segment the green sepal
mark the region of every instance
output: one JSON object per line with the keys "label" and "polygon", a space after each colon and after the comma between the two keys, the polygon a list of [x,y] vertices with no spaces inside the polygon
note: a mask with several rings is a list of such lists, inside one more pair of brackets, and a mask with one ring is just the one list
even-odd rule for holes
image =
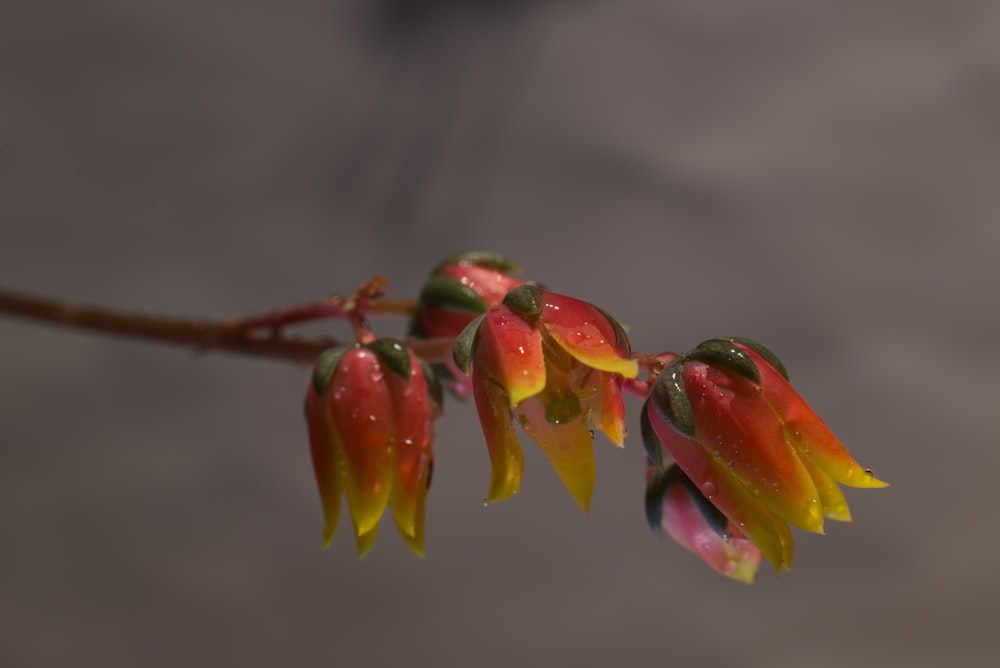
{"label": "green sepal", "polygon": [[642,442],[648,458],[651,463],[658,467],[662,467],[664,463],[663,448],[661,443],[653,428],[648,416],[649,400],[647,399],[643,405],[640,414],[640,431]]}
{"label": "green sepal", "polygon": [[728,337],[728,340],[741,344],[752,350],[762,357],[773,367],[778,371],[785,380],[789,380],[788,374],[786,368],[777,356],[771,351],[762,345],[752,340],[740,337]]}
{"label": "green sepal", "polygon": [[680,433],[690,438],[696,438],[693,412],[683,384],[683,364],[680,359],[668,365],[657,377],[650,392],[650,400],[657,413],[673,428]]}
{"label": "green sepal", "polygon": [[322,352],[317,358],[314,364],[312,380],[317,395],[322,396],[325,392],[343,357],[350,350],[357,347],[357,345],[352,346],[342,346],[330,348]]}
{"label": "green sepal", "polygon": [[386,367],[407,381],[409,380],[411,371],[410,350],[400,340],[390,337],[385,337],[366,344],[365,347],[372,351]]}
{"label": "green sepal", "polygon": [[457,338],[453,347],[453,358],[457,366],[463,373],[468,374],[472,355],[478,335],[479,329],[485,315],[486,314],[482,314],[469,323]]}
{"label": "green sepal", "polygon": [[543,306],[543,290],[535,285],[526,284],[514,288],[507,293],[503,300],[503,304],[520,315],[530,318],[535,318],[540,314]]}
{"label": "green sepal", "polygon": [[646,519],[650,529],[659,536],[662,530],[662,521],[663,503],[668,487],[667,470],[656,468],[650,476],[647,482],[644,499]]}
{"label": "green sepal", "polygon": [[462,264],[469,264],[498,270],[508,273],[515,273],[519,274],[523,272],[522,268],[502,254],[491,251],[466,251],[450,256],[436,266],[432,272],[434,275],[449,265]]}
{"label": "green sepal", "polygon": [[701,343],[693,350],[685,354],[685,358],[698,361],[734,372],[756,383],[760,383],[760,375],[756,365],[748,354],[737,346],[729,339],[711,339]]}
{"label": "green sepal", "polygon": [[487,309],[487,305],[480,296],[472,288],[449,276],[431,275],[425,284],[420,295],[419,301],[421,309],[430,308],[446,308],[477,313],[484,313]]}
{"label": "green sepal", "polygon": [[420,358],[418,360],[427,386],[429,395],[436,405],[439,410],[443,410],[443,393],[441,384],[433,369],[427,362]]}

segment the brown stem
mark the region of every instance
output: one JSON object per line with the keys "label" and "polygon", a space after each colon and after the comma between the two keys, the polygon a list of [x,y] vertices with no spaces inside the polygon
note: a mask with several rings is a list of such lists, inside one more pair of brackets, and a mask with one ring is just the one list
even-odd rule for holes
{"label": "brown stem", "polygon": [[[106,308],[82,305],[67,301],[20,294],[0,289],[0,312],[34,319],[62,326],[88,329],[105,333],[160,341],[193,348],[199,351],[217,351],[310,364],[325,349],[338,345],[338,341],[327,337],[305,338],[285,335],[279,327],[270,327],[260,322],[266,318],[234,319],[223,321],[186,319],[124,312]],[[427,339],[408,342],[415,353],[429,361],[440,361],[448,358],[453,343],[452,339]],[[402,300],[373,300],[366,304],[367,312],[407,314],[413,311],[413,302]]]}

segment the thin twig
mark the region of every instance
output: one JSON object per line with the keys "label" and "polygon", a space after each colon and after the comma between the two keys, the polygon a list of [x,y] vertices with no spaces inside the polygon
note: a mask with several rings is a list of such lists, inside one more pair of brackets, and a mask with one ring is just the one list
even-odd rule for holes
{"label": "thin twig", "polygon": [[[286,335],[281,329],[247,325],[241,318],[220,321],[179,318],[127,312],[101,307],[83,305],[68,301],[15,293],[0,289],[0,312],[69,327],[81,328],[111,334],[159,341],[206,351],[217,351],[310,364],[323,350],[340,344],[330,337],[305,338]],[[427,339],[408,342],[415,353],[429,361],[439,361],[448,358],[453,343],[452,339]],[[376,300],[366,303],[367,312],[407,314],[413,311],[413,303],[405,300]]]}

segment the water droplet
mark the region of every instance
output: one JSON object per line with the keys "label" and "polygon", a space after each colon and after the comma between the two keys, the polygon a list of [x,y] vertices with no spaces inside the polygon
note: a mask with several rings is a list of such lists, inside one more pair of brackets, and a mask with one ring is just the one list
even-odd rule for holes
{"label": "water droplet", "polygon": [[376,367],[371,370],[369,374],[369,378],[372,383],[377,383],[383,380],[383,373],[380,368]]}
{"label": "water droplet", "polygon": [[411,438],[405,438],[403,442],[406,445],[412,445],[414,444],[414,440]]}
{"label": "water droplet", "polygon": [[374,422],[378,420],[374,414],[370,414],[368,417],[369,421]]}
{"label": "water droplet", "polygon": [[589,436],[591,440],[594,440],[595,436],[595,431],[592,429],[590,429],[589,432]]}
{"label": "water droplet", "polygon": [[716,488],[713,482],[707,481],[702,484],[701,490],[704,496],[709,499],[712,499],[716,492]]}
{"label": "water droplet", "polygon": [[873,473],[872,469],[867,469],[867,467],[864,471],[864,472],[867,476],[874,477],[874,473]]}

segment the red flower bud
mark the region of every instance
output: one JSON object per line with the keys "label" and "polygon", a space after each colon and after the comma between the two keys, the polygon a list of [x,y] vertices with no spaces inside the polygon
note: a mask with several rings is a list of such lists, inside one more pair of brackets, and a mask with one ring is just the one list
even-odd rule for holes
{"label": "red flower bud", "polygon": [[360,557],[364,555],[374,542],[379,521],[387,506],[391,507],[397,527],[406,542],[419,554],[423,553],[424,506],[432,462],[433,421],[440,412],[431,387],[433,380],[415,355],[395,339],[380,339],[370,344],[332,349],[323,354],[317,361],[306,398],[306,411],[314,469],[326,519],[324,539],[328,546],[337,526],[342,495],[347,497]]}

